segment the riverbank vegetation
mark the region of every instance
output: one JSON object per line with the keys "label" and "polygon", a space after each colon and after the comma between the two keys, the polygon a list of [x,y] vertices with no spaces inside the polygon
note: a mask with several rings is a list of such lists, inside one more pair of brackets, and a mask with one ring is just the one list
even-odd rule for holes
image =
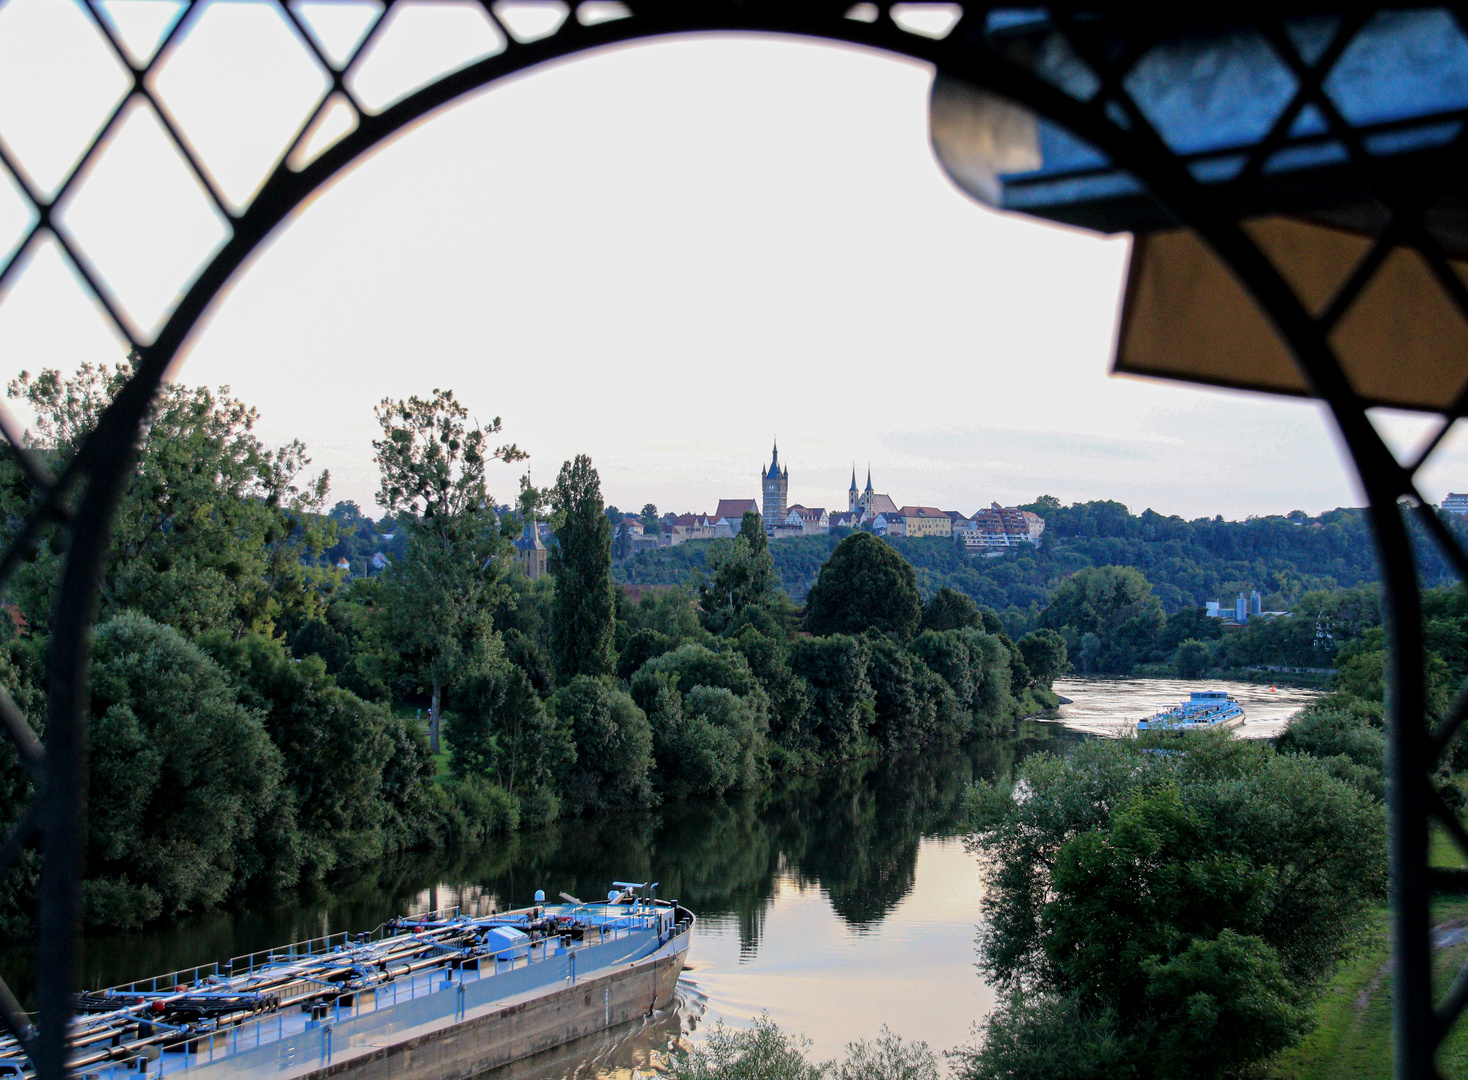
{"label": "riverbank vegetation", "polygon": [[847,1045],[841,1061],[811,1061],[808,1042],[801,1035],[784,1032],[766,1016],[760,1016],[749,1029],[731,1029],[720,1020],[701,1042],[671,1056],[668,1072],[676,1080],[939,1080],[941,1073],[937,1056],[923,1041],[908,1042],[884,1027],[872,1040],[858,1040]]}
{"label": "riverbank vegetation", "polygon": [[[144,425],[102,581],[92,699],[86,917],[92,927],[127,927],[210,907],[244,891],[288,888],[410,849],[471,842],[571,815],[754,793],[778,775],[802,775],[841,761],[937,749],[1008,731],[1013,720],[1055,703],[1049,683],[1067,664],[1061,636],[1044,630],[1012,640],[997,617],[961,594],[942,590],[924,599],[913,566],[871,535],[854,536],[832,553],[803,612],[780,589],[758,517],[712,548],[699,589],[631,599],[613,584],[610,528],[596,469],[584,455],[564,464],[554,486],[538,490],[523,479],[513,506],[496,508],[485,478],[490,462],[518,463],[526,454],[501,438],[500,420],[479,426],[449,390],[379,405],[376,453],[395,554],[377,574],[351,574],[365,526],[355,506],[325,511],[330,477],[310,474],[304,445],[270,449],[254,433],[256,413],[227,392],[172,385]],[[61,552],[43,543],[21,567],[6,598],[0,679],[39,732],[46,712],[42,667]],[[128,373],[125,365],[20,376],[8,389],[36,414],[31,447],[58,467],[66,464]],[[0,933],[24,937],[36,863],[27,861],[0,885]],[[528,579],[513,544],[537,517],[551,526],[550,574]],[[0,496],[12,534],[36,496],[23,472],[9,459],[0,468]],[[23,807],[29,779],[8,745],[0,758],[6,816]],[[427,730],[409,717],[427,707]]]}
{"label": "riverbank vegetation", "polygon": [[[1386,743],[1383,729],[1385,642],[1364,588],[1316,615],[1338,630],[1331,690],[1299,713],[1272,746],[1214,732],[1080,743],[1063,757],[1040,754],[1024,760],[1012,781],[981,782],[971,791],[975,830],[970,842],[986,876],[980,967],[1009,996],[985,1022],[979,1041],[961,1055],[965,1080],[1072,1075],[1156,1077],[1258,1075],[1275,1077],[1380,1076],[1390,1060],[1388,957],[1384,914]],[[1423,596],[1428,645],[1425,679],[1429,715],[1440,715],[1468,671],[1468,589],[1431,589]],[[1433,786],[1446,805],[1461,809],[1467,803],[1468,745],[1461,735],[1448,747]],[[1434,903],[1443,972],[1463,953],[1463,900],[1444,896]],[[1468,1034],[1444,1047],[1442,1063],[1463,1062]],[[1464,856],[1439,844],[1434,863],[1456,871]]]}
{"label": "riverbank vegetation", "polygon": [[1007,995],[983,1026],[982,1042],[962,1057],[961,1075],[972,1080],[1055,1076],[1222,1077],[1234,1075],[1294,1043],[1310,1024],[1310,1006],[1345,954],[1371,906],[1385,894],[1385,819],[1374,781],[1339,762],[1206,732],[1081,743],[1065,758],[1039,754],[1022,763],[1014,780],[980,783],[972,791],[975,832],[970,841],[985,880],[979,962],[987,978]]}

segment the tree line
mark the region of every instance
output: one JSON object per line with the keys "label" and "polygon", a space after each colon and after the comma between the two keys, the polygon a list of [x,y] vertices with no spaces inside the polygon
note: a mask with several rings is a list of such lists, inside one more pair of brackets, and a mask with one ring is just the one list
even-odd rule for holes
{"label": "tree line", "polygon": [[[490,463],[520,463],[526,454],[446,390],[378,405],[379,503],[392,519],[392,556],[380,574],[343,571],[374,545],[364,517],[351,505],[326,510],[330,477],[312,471],[305,446],[267,447],[254,432],[258,414],[227,391],[174,385],[164,390],[137,436],[135,470],[122,500],[102,577],[91,691],[85,916],[92,926],[128,927],[217,904],[244,891],[289,888],[411,848],[465,844],[565,816],[757,791],[775,775],[808,773],[834,761],[921,750],[1008,730],[1011,720],[1054,702],[1048,683],[1067,666],[1062,637],[1044,630],[1012,639],[994,613],[947,589],[923,601],[912,565],[870,536],[853,537],[830,557],[803,611],[782,592],[758,517],[708,551],[708,572],[697,588],[631,600],[612,580],[610,523],[596,470],[584,455],[565,463],[548,489],[522,479],[511,510],[498,509],[487,487]],[[0,631],[0,679],[39,733],[46,713],[42,671],[62,550],[49,538],[30,553],[8,588]],[[20,375],[7,389],[36,415],[31,449],[63,468],[131,371],[128,363]],[[0,884],[0,933],[25,936],[37,864],[31,856]],[[511,541],[533,515],[552,529],[551,573],[533,582],[519,570]],[[38,494],[10,458],[0,462],[0,520],[13,538]],[[14,818],[31,789],[10,748],[0,751],[4,815]]]}
{"label": "tree line", "polygon": [[[1038,548],[1027,544],[983,556],[966,554],[950,541],[938,538],[886,538],[914,567],[924,596],[946,586],[997,612],[1014,637],[1034,627],[1059,584],[1081,569],[1108,566],[1132,567],[1147,577],[1165,615],[1203,607],[1211,600],[1231,606],[1236,595],[1260,591],[1265,610],[1294,610],[1308,593],[1360,588],[1380,582],[1370,525],[1363,509],[1339,508],[1312,517],[1301,512],[1228,521],[1218,517],[1189,521],[1147,510],[1135,516],[1120,502],[1100,500],[1064,506],[1054,497],[1044,496],[1022,507],[1044,517],[1047,525]],[[703,574],[709,540],[639,552],[616,565],[618,580],[642,584],[690,584]],[[838,529],[828,535],[782,539],[772,549],[782,588],[797,602],[801,602],[827,559],[848,530]],[[1415,554],[1426,585],[1450,585],[1453,570],[1414,520]],[[1444,516],[1454,531],[1465,529],[1459,517]]]}
{"label": "tree line", "polygon": [[[1261,1066],[1312,1030],[1326,986],[1360,943],[1364,926],[1386,898],[1385,643],[1372,588],[1331,593],[1310,617],[1330,644],[1336,671],[1327,693],[1296,715],[1274,743],[1237,740],[1224,731],[1083,742],[1064,757],[1043,752],[1025,759],[1012,779],[977,782],[969,794],[974,830],[968,845],[980,858],[985,887],[979,967],[1006,995],[959,1060],[962,1080],[1097,1075],[1150,1078],[1262,1075]],[[1427,715],[1440,718],[1468,674],[1468,588],[1429,589],[1424,596]],[[1468,805],[1468,741],[1460,732],[1447,746],[1431,784],[1437,797],[1456,812]]]}

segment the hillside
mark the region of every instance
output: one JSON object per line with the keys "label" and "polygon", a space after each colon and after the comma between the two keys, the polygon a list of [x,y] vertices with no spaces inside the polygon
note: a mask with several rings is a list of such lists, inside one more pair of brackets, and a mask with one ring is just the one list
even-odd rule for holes
{"label": "hillside", "polygon": [[[1047,527],[1039,549],[1012,549],[997,557],[966,556],[949,540],[895,538],[889,541],[917,570],[921,589],[929,595],[945,584],[1000,612],[1013,608],[1023,612],[1044,605],[1055,584],[1081,567],[1105,565],[1135,566],[1145,574],[1168,613],[1259,589],[1266,609],[1285,609],[1309,589],[1353,586],[1378,580],[1378,568],[1364,510],[1343,507],[1312,518],[1302,513],[1234,521],[1166,517],[1149,510],[1135,516],[1120,502],[1100,501],[1062,506],[1054,499],[1044,498],[1025,507],[1045,517]],[[624,583],[697,585],[711,541],[693,541],[680,546],[645,552],[618,564],[615,577]],[[799,603],[843,534],[779,540],[770,546],[785,591]],[[1417,546],[1426,585],[1446,584],[1450,579],[1448,567],[1434,547],[1424,542]]]}

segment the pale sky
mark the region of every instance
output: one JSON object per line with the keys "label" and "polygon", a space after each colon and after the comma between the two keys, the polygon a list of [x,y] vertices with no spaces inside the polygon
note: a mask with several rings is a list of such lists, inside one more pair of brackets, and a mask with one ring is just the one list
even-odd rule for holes
{"label": "pale sky", "polygon": [[[295,216],[241,274],[196,336],[176,379],[230,387],[260,410],[266,440],[303,439],[334,490],[375,514],[374,402],[448,386],[483,420],[502,416],[506,436],[530,452],[533,479],[546,484],[569,455],[587,452],[600,471],[607,500],[624,508],[709,511],[721,497],[754,497],[774,438],[791,473],[790,501],[843,509],[853,464],[898,501],[965,511],[1052,494],[1066,501],[1103,497],[1190,517],[1312,511],[1360,502],[1325,415],[1313,404],[1108,375],[1128,243],[982,208],[948,183],[927,144],[927,67],[878,54],[790,39],[694,37],[629,46],[564,62],[495,86],[437,114],[360,163]],[[141,324],[152,320],[220,232],[211,208],[162,152],[154,124],[135,116],[65,215]],[[320,91],[320,75],[282,62],[233,105],[210,89],[270,12],[239,3],[197,30],[159,86],[182,122],[194,125],[229,199],[247,199],[265,160],[251,151]],[[38,27],[76,64],[89,46],[53,0],[14,0],[0,8],[0,134],[41,176],[63,172],[74,149],[55,132],[88,129],[75,117],[39,115],[34,79],[61,77],[29,35]],[[118,358],[121,349],[50,248],[33,259],[0,304],[0,373]],[[1466,452],[1457,438],[1425,484],[1434,499],[1456,485]],[[25,223],[0,176],[0,253]],[[518,469],[496,470],[494,495],[512,499]],[[105,62],[86,67],[99,95],[111,94]],[[204,130],[222,116],[228,138],[206,144]],[[1414,437],[1421,425],[1397,417],[1392,432]],[[453,46],[451,20],[438,44]]]}

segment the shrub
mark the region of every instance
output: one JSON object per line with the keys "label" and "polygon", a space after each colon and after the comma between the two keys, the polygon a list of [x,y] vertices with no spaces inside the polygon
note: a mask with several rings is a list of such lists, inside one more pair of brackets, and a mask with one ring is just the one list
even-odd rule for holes
{"label": "shrub", "polygon": [[829,637],[799,639],[792,646],[791,667],[810,687],[813,707],[810,714],[812,721],[802,742],[830,757],[841,757],[854,753],[865,738],[874,718],[874,691],[868,676],[869,656],[863,639],[846,635],[833,635]]}
{"label": "shrub", "polygon": [[657,801],[649,780],[652,767],[652,735],[646,716],[629,695],[611,687],[601,678],[587,675],[577,676],[555,693],[551,703],[554,715],[568,726],[576,747],[575,759],[561,763],[558,776],[561,799],[571,813],[600,808],[626,808],[652,805]]}

